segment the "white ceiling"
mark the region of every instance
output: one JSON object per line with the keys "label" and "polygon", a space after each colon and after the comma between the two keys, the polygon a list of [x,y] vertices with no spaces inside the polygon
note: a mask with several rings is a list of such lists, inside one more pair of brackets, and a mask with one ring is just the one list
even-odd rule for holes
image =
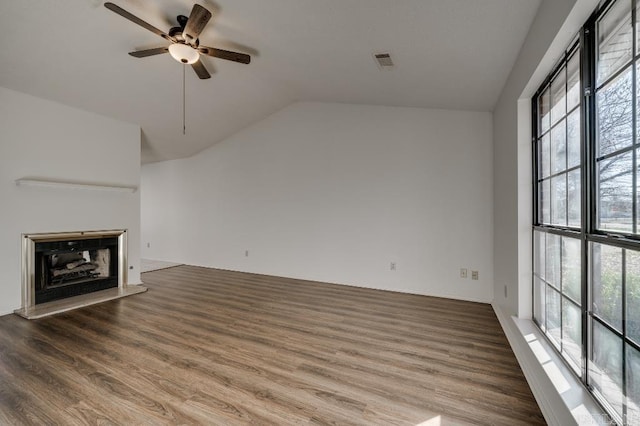
{"label": "white ceiling", "polygon": [[[143,163],[193,155],[297,100],[491,111],[506,80],[541,0],[217,0],[197,0],[215,15],[199,38],[203,44],[252,54],[252,64],[244,65],[206,57],[203,61],[212,74],[212,79],[200,81],[189,67],[186,71],[186,99],[187,135],[182,135],[182,66],[167,54],[139,59],[128,56],[128,51],[168,45],[163,39],[104,8],[101,0],[0,0],[0,86],[42,97],[140,125],[143,133]],[[175,15],[189,15],[194,0],[113,0],[118,5],[164,31],[176,25]],[[396,65],[392,70],[379,70],[373,58],[373,52],[390,52]]]}

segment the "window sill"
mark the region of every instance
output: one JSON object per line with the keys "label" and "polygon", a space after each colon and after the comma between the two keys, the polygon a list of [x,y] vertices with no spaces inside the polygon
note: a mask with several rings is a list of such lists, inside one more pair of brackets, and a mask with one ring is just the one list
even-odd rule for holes
{"label": "window sill", "polygon": [[526,378],[545,419],[549,425],[608,425],[607,416],[588,391],[574,375],[544,337],[542,333],[531,320],[509,316],[500,306],[493,304],[494,310]]}

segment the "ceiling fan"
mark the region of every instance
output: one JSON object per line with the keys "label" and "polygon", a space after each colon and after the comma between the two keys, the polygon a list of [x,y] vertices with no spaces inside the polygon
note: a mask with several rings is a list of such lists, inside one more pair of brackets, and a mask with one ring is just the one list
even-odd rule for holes
{"label": "ceiling fan", "polygon": [[245,64],[249,64],[251,59],[250,55],[211,47],[201,46],[198,37],[210,19],[212,13],[198,4],[194,4],[189,17],[182,15],[177,16],[178,26],[171,28],[167,34],[111,2],[105,2],[104,6],[110,10],[171,42],[170,46],[131,52],[128,54],[137,58],[141,58],[169,52],[172,57],[183,64],[190,64],[200,79],[207,79],[211,76],[200,59],[201,54]]}

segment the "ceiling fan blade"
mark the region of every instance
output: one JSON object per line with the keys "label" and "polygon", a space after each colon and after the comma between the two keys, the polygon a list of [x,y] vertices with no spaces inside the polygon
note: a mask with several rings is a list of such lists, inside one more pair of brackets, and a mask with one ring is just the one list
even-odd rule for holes
{"label": "ceiling fan blade", "polygon": [[164,38],[173,42],[177,41],[172,37],[155,27],[132,14],[111,2],[105,2],[104,6],[108,9],[133,22],[150,31]]}
{"label": "ceiling fan blade", "polygon": [[129,52],[129,56],[130,55],[137,58],[141,58],[160,54],[167,53],[168,51],[168,47],[158,47],[160,48],[156,48],[144,50],[139,51]]}
{"label": "ceiling fan blade", "polygon": [[218,58],[232,61],[245,64],[249,64],[251,60],[250,56],[246,54],[219,49],[205,46],[198,47],[198,49],[201,53],[210,56]]}
{"label": "ceiling fan blade", "polygon": [[210,73],[208,71],[200,60],[198,60],[198,61],[192,64],[191,65],[193,69],[196,73],[200,79],[207,79],[211,77]]}
{"label": "ceiling fan blade", "polygon": [[183,36],[188,43],[193,43],[198,37],[212,16],[210,12],[205,8],[195,3],[192,10],[185,27],[183,31]]}

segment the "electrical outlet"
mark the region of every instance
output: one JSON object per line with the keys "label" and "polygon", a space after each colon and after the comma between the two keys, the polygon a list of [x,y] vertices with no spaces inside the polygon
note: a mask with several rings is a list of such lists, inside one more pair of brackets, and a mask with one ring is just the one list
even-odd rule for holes
{"label": "electrical outlet", "polygon": [[472,280],[478,280],[479,278],[479,272],[477,271],[473,271],[471,272],[472,276],[471,275]]}
{"label": "electrical outlet", "polygon": [[395,271],[396,269],[396,264],[395,262],[391,262],[390,265],[390,269],[391,271]]}
{"label": "electrical outlet", "polygon": [[507,287],[505,284],[504,289],[504,297],[507,298],[507,293],[508,295],[507,291]]}
{"label": "electrical outlet", "polygon": [[468,272],[466,268],[461,268],[460,271],[460,277],[466,279],[468,275]]}
{"label": "electrical outlet", "polygon": [[147,248],[150,248],[150,242],[147,242]]}
{"label": "electrical outlet", "polygon": [[249,255],[249,250],[245,250],[245,257],[248,257]]}

